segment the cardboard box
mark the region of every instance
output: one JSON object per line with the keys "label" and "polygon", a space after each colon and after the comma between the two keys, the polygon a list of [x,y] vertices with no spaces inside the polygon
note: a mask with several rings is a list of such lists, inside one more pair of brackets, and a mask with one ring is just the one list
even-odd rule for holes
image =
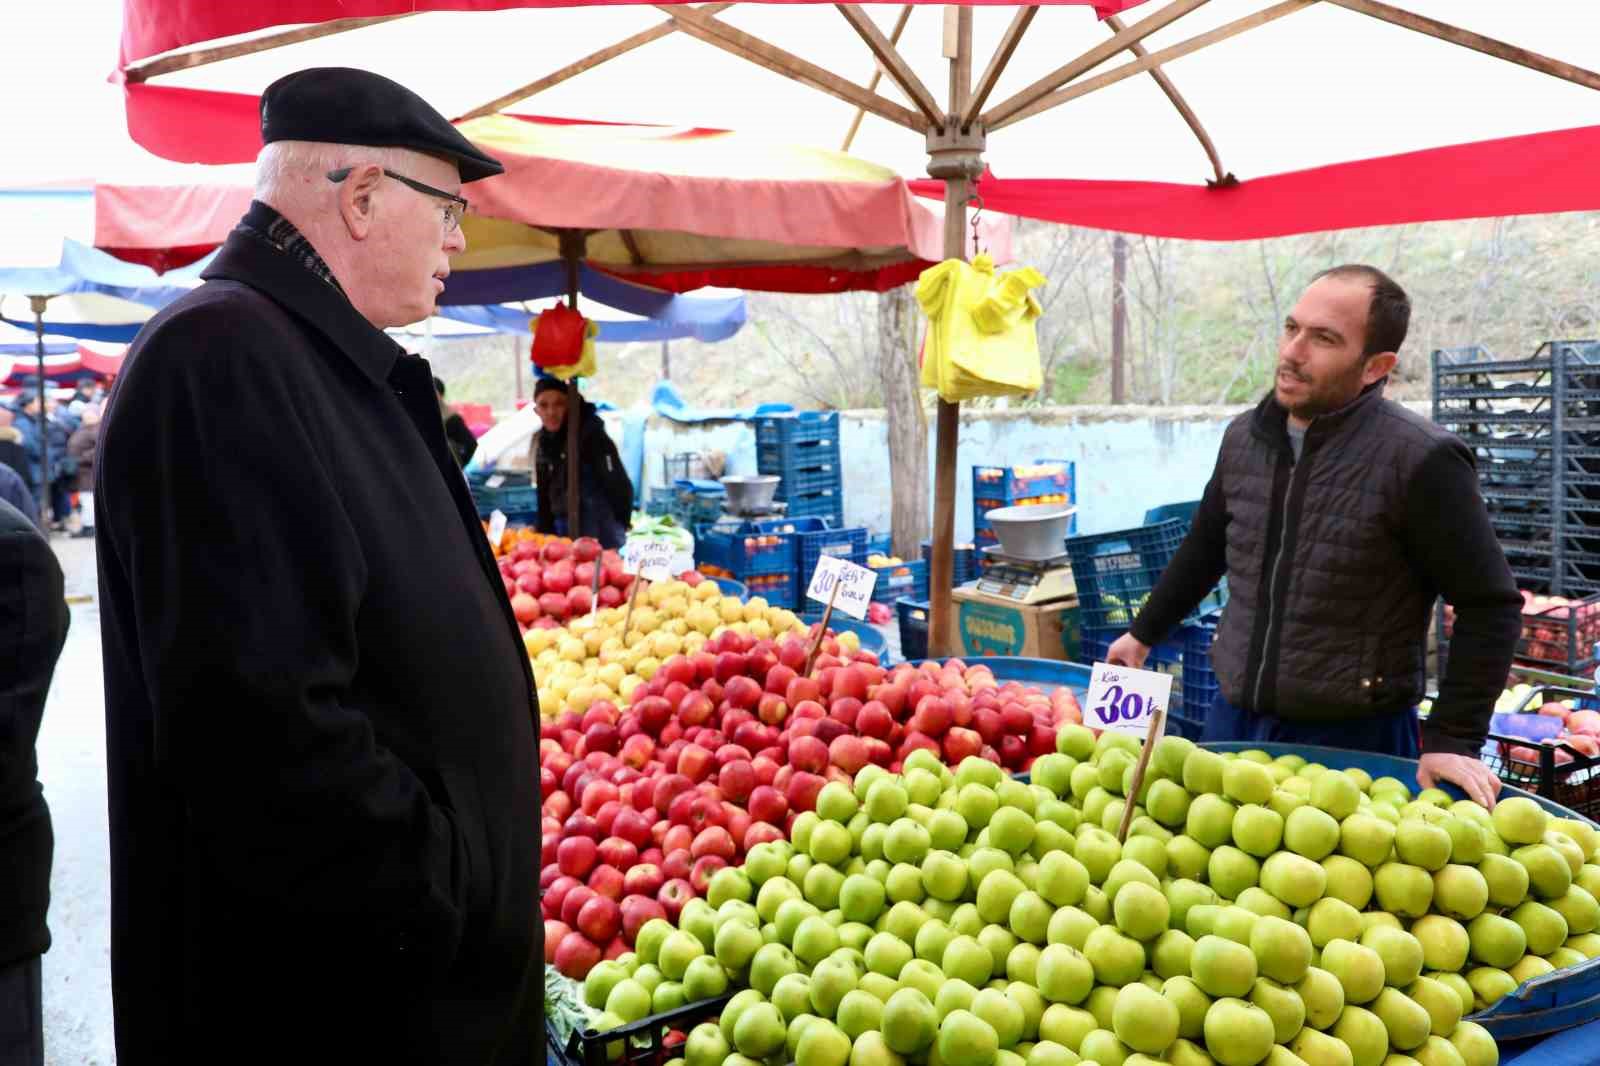
{"label": "cardboard box", "polygon": [[1062,636],[1065,630],[1074,649],[1078,643],[1079,615],[1076,598],[1031,606],[982,595],[969,586],[953,590],[953,599],[957,605],[956,630],[962,653],[969,656],[1015,656],[1063,661],[1069,660],[1068,648]]}

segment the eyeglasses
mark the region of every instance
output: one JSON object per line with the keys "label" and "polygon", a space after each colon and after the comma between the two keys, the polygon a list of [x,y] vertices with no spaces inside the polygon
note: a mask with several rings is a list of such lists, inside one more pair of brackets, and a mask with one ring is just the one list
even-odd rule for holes
{"label": "eyeglasses", "polygon": [[[461,220],[469,205],[469,201],[459,195],[442,190],[405,176],[386,168],[381,169],[383,174],[421,193],[447,201],[442,205],[444,230],[447,233],[453,232],[459,227]],[[355,167],[344,167],[327,172],[327,178],[336,184],[341,183],[354,171]]]}

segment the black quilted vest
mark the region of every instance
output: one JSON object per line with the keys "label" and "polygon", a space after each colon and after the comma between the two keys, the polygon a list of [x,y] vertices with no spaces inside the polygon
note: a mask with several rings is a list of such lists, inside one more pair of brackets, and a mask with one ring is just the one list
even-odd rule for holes
{"label": "black quilted vest", "polygon": [[1211,653],[1221,692],[1235,706],[1292,720],[1327,720],[1404,709],[1424,695],[1426,628],[1437,591],[1409,558],[1403,540],[1407,484],[1429,451],[1452,436],[1429,421],[1382,397],[1381,385],[1372,387],[1346,408],[1311,422],[1299,464],[1295,464],[1287,437],[1285,412],[1270,393],[1254,410],[1235,419],[1226,429],[1217,467],[1227,514],[1227,564],[1230,598]]}

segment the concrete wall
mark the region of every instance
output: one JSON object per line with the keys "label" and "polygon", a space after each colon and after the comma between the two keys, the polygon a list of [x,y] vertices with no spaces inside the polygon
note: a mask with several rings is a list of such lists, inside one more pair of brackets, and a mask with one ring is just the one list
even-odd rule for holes
{"label": "concrete wall", "polygon": [[[959,543],[971,538],[971,466],[979,464],[1016,465],[1042,458],[1067,459],[1076,463],[1080,532],[1100,532],[1140,525],[1148,507],[1199,498],[1212,471],[1226,423],[1246,407],[1191,407],[1083,406],[967,413],[962,420],[957,481],[956,537]],[[889,467],[885,414],[881,409],[842,412],[841,433],[846,522],[886,532],[889,525]],[[727,474],[756,473],[754,431],[742,421],[683,424],[652,416],[645,426],[646,487],[663,484],[662,454],[716,450],[728,455]],[[931,496],[934,444],[931,423],[927,470]],[[1429,404],[1407,405],[1426,415]],[[612,427],[621,439],[620,423]]]}

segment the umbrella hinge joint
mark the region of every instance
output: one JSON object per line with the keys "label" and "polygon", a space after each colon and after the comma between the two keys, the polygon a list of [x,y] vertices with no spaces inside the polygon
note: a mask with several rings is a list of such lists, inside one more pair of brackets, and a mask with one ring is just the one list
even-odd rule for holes
{"label": "umbrella hinge joint", "polygon": [[926,134],[926,149],[929,156],[928,173],[931,177],[943,179],[975,179],[983,173],[983,154],[986,148],[986,134],[984,128],[976,124],[963,131],[956,120],[951,119],[946,125],[929,129]]}

